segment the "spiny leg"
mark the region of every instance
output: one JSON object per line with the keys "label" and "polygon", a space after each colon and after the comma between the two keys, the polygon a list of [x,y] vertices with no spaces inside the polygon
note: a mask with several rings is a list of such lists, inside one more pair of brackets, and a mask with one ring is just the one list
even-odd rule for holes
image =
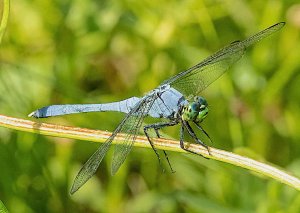
{"label": "spiny leg", "polygon": [[[177,124],[177,122],[174,122],[170,121],[172,122],[161,123],[157,123],[144,126],[144,132],[149,142],[157,157],[161,168],[164,173],[164,169],[161,162],[161,158],[160,158],[159,154],[154,146],[154,145],[149,136],[148,131],[150,129],[154,129],[156,133],[157,136],[160,137],[158,130],[164,127],[169,126],[173,126]],[[164,150],[165,155],[170,167],[172,172],[173,172],[173,170],[171,166],[168,158]]]}
{"label": "spiny leg", "polygon": [[207,158],[198,153],[192,151],[186,148],[185,149],[184,142],[184,128],[183,123],[180,128],[180,147],[184,150],[193,154],[199,155],[205,158]]}
{"label": "spiny leg", "polygon": [[[184,126],[187,130],[188,132],[196,142],[197,143],[201,145],[206,148],[210,156],[211,154],[209,148],[209,147],[198,138],[195,133],[191,127],[188,122],[184,121],[182,121],[182,126]],[[192,152],[192,153],[197,154],[199,153]],[[202,155],[201,155],[201,156],[205,157]],[[185,150],[187,150],[186,148]],[[183,134],[183,131],[182,132]]]}
{"label": "spiny leg", "polygon": [[151,140],[149,136],[147,131],[149,131],[147,130],[153,127],[149,125],[148,125],[144,127],[144,132],[150,144],[158,159],[159,163],[160,166],[163,172],[165,172],[165,171],[162,165],[160,156],[159,155],[159,154],[155,148],[154,145]]}
{"label": "spiny leg", "polygon": [[[165,150],[163,150],[164,155],[167,161],[172,173],[176,173],[175,172],[172,167],[167,154]],[[160,129],[155,129],[156,134],[159,139],[160,137],[160,135],[158,131]]]}
{"label": "spiny leg", "polygon": [[213,142],[207,132],[196,122],[194,122],[198,129],[199,129],[207,136],[211,143],[213,143]]}

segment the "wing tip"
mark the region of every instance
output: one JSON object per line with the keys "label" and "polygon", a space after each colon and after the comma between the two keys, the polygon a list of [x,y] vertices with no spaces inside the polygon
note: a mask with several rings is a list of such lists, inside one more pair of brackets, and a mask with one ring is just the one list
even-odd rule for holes
{"label": "wing tip", "polygon": [[120,166],[119,166],[112,164],[111,171],[111,175],[114,176],[117,172]]}
{"label": "wing tip", "polygon": [[273,25],[266,29],[272,28],[276,28],[276,30],[279,30],[285,26],[286,22],[279,22]]}
{"label": "wing tip", "polygon": [[77,190],[81,187],[75,187],[75,185],[73,184],[70,191],[70,195],[72,195],[77,191],[79,191]]}

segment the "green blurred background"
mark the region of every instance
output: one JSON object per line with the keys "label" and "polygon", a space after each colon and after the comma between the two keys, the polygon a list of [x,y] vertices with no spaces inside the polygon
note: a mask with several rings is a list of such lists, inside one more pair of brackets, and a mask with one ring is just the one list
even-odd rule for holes
{"label": "green blurred background", "polygon": [[[198,62],[232,41],[245,38],[280,21],[287,21],[286,26],[279,32],[250,48],[241,60],[203,93],[210,105],[210,113],[203,125],[213,140],[212,146],[270,162],[300,176],[300,35],[300,5],[297,0],[291,1],[270,0],[266,1],[225,1],[219,0],[159,1],[155,0],[133,1],[80,0],[46,1],[17,0],[12,2],[9,23],[0,48],[0,113],[19,118],[26,118],[29,113],[40,107],[53,104],[80,103],[101,103],[119,100],[132,96],[139,96],[160,84],[164,80]],[[0,198],[10,212],[211,212],[284,212],[295,213],[300,212],[300,194],[293,188],[227,164],[187,154],[168,153],[176,173],[162,173],[154,153],[151,149],[134,148],[117,174],[110,177],[111,151],[104,160],[96,175],[73,196],[69,195],[70,186],[78,170],[100,144],[60,138],[48,137],[0,128]],[[41,121],[52,123],[112,131],[122,119],[122,115],[117,113],[89,113],[46,119]],[[178,139],[178,127],[164,130],[164,134]]]}

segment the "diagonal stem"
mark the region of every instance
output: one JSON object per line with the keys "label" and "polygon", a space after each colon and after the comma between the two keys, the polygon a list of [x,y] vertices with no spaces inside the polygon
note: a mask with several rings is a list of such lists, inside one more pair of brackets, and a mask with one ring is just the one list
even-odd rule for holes
{"label": "diagonal stem", "polygon": [[[38,121],[38,122],[10,117],[4,115],[0,115],[0,126],[21,131],[36,133],[43,135],[76,139],[97,142],[104,142],[111,134],[110,132],[98,130],[94,130],[83,128],[66,126],[43,123]],[[189,150],[204,156],[204,157],[217,160],[244,168],[264,175],[286,184],[300,191],[300,180],[296,177],[280,169],[269,164],[260,162],[246,157],[222,150],[210,147],[210,156],[208,153],[206,148],[197,144],[189,144]],[[187,152],[180,148],[179,141],[161,138],[153,139],[153,143],[157,149],[167,150],[177,152]],[[137,136],[134,146],[139,147],[151,148],[146,137],[142,136]],[[125,137],[125,134],[118,134],[115,138],[113,144],[121,144]]]}

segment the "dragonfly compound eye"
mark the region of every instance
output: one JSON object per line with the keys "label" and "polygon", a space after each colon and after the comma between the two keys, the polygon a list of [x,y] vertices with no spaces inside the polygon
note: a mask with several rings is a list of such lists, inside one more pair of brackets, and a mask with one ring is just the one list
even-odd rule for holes
{"label": "dragonfly compound eye", "polygon": [[202,105],[198,104],[200,103],[194,102],[192,104],[191,102],[189,109],[190,107],[190,111],[198,113],[200,110],[200,106]]}
{"label": "dragonfly compound eye", "polygon": [[201,107],[203,104],[206,108],[208,105],[208,104],[205,98],[200,96],[197,98],[197,100]]}

